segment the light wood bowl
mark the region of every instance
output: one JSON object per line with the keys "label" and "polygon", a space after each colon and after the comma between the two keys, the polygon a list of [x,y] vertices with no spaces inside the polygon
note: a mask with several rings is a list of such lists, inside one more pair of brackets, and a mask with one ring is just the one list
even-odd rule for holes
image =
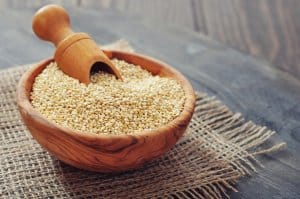
{"label": "light wood bowl", "polygon": [[53,59],[45,60],[35,65],[22,76],[17,89],[17,99],[18,107],[24,122],[34,138],[49,152],[62,161],[75,167],[92,171],[103,172],[119,172],[139,167],[151,160],[160,156],[173,147],[178,140],[184,133],[193,115],[195,103],[195,95],[191,85],[183,75],[168,65],[152,58],[143,55],[114,51],[104,51],[109,58],[117,58],[138,65],[151,72],[152,74],[175,79],[181,84],[184,90],[186,98],[183,110],[179,116],[167,124],[155,130],[138,132],[130,135],[120,134],[122,135],[99,135],[85,132],[81,132],[68,128],[60,126],[47,119],[34,109],[30,102],[30,94],[35,78]]}

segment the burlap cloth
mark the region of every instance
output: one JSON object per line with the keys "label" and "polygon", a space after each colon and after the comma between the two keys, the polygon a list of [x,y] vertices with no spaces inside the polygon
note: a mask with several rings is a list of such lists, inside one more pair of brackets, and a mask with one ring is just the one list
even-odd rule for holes
{"label": "burlap cloth", "polygon": [[[196,109],[188,131],[172,150],[162,157],[139,169],[119,174],[105,174],[89,172],[71,167],[61,162],[44,150],[32,137],[22,122],[17,109],[16,100],[16,86],[21,76],[29,66],[22,66],[0,71],[0,93],[1,97],[0,106],[0,198],[7,198],[142,198],[172,197],[177,198],[213,198],[230,197],[226,194],[229,189],[237,191],[233,186],[241,176],[250,175],[257,170],[254,168],[260,165],[254,156],[261,153],[265,153],[276,150],[282,147],[285,143],[280,143],[268,149],[264,149],[261,145],[275,133],[265,127],[259,126],[250,121],[246,122],[240,114],[232,112],[218,100],[203,93],[197,93]],[[133,51],[125,41],[120,41],[107,47]],[[260,145],[259,150],[256,148]]]}

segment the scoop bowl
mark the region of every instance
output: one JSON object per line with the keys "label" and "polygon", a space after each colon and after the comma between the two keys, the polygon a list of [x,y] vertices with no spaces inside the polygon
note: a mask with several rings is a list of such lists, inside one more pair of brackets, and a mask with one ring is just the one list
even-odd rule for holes
{"label": "scoop bowl", "polygon": [[119,172],[137,168],[154,159],[162,155],[173,147],[186,130],[194,112],[195,102],[195,95],[192,86],[184,76],[172,67],[160,61],[143,55],[116,51],[103,51],[110,59],[115,58],[140,66],[153,74],[174,79],[180,83],[185,93],[186,98],[183,109],[179,116],[169,123],[154,130],[150,130],[138,132],[128,135],[123,134],[117,135],[104,135],[78,131],[65,127],[63,127],[49,120],[32,107],[30,100],[30,94],[35,78],[50,62],[55,61],[51,58],[43,61],[35,65],[25,73],[20,80],[17,90],[17,102],[20,113],[23,120],[33,137],[44,148],[60,160],[68,164],[81,169],[100,172]]}

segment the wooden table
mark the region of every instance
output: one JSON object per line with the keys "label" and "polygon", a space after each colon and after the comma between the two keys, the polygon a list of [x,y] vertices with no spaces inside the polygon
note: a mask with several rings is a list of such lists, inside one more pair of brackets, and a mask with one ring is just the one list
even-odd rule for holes
{"label": "wooden table", "polygon": [[[129,41],[137,51],[154,57],[163,60],[181,71],[192,83],[196,90],[203,91],[216,96],[234,111],[241,112],[245,118],[279,132],[271,141],[287,141],[287,148],[279,153],[258,157],[267,168],[259,170],[254,176],[241,179],[237,185],[238,193],[231,193],[232,198],[300,198],[300,157],[298,153],[300,149],[300,81],[288,74],[275,69],[264,62],[220,44],[198,34],[176,27],[164,27],[154,26],[143,20],[125,16],[110,10],[98,11],[85,10],[80,8],[69,9],[75,30],[80,30],[90,33],[96,41],[103,44],[123,38]],[[1,11],[0,18],[0,68],[5,68],[35,62],[53,55],[53,46],[37,39],[31,30],[31,20],[34,10],[12,10]]]}

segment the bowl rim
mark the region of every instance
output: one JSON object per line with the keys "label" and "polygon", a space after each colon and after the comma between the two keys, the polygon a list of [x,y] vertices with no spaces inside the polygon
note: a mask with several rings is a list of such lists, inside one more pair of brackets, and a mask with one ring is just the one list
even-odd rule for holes
{"label": "bowl rim", "polygon": [[[31,92],[33,83],[32,83],[29,90],[25,88],[30,85],[28,80],[36,70],[42,70],[50,63],[54,61],[54,58],[49,58],[41,61],[35,64],[29,69],[24,73],[19,81],[17,89],[17,102],[19,110],[31,115],[34,121],[43,125],[51,127],[51,129],[59,130],[65,134],[78,140],[86,139],[91,140],[97,140],[116,141],[120,139],[131,137],[149,137],[173,130],[175,131],[178,127],[184,123],[189,123],[191,119],[194,112],[195,104],[195,93],[191,85],[187,79],[178,71],[172,67],[165,63],[154,58],[144,55],[136,53],[132,53],[120,51],[112,50],[103,50],[108,57],[112,58],[117,57],[121,55],[129,56],[133,56],[137,58],[146,60],[157,64],[171,72],[176,78],[170,77],[174,79],[182,86],[186,98],[183,109],[179,115],[174,119],[163,126],[156,129],[150,130],[135,131],[129,134],[120,134],[116,135],[114,134],[110,135],[104,134],[97,134],[89,132],[84,132],[74,129],[56,124],[55,122],[48,119],[35,109],[32,105],[30,101],[28,93]],[[130,63],[130,61],[123,59]],[[35,75],[32,82],[34,82]]]}

